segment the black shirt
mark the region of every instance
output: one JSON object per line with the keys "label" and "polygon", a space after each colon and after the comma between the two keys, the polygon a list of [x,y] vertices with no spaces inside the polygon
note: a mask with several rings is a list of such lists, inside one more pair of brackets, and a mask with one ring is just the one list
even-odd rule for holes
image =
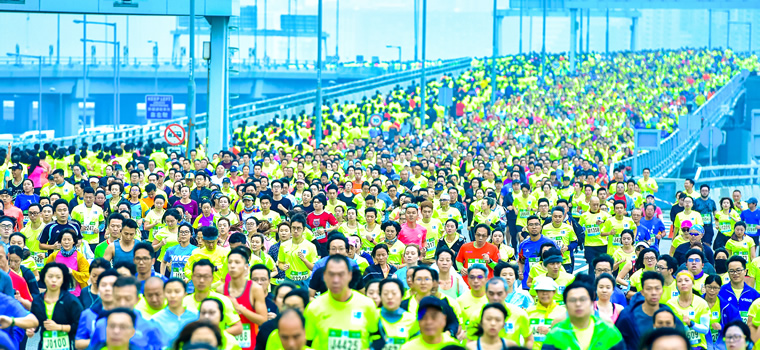
{"label": "black shirt", "polygon": [[338,200],[346,204],[347,207],[352,208],[356,208],[356,204],[353,201],[355,195],[348,196],[344,193],[340,193],[337,197]]}
{"label": "black shirt", "polygon": [[21,182],[18,186],[14,186],[13,181],[13,179],[12,179],[8,181],[7,182],[6,188],[10,190],[11,192],[12,197],[15,199],[17,195],[23,193],[23,178]]}
{"label": "black shirt", "polygon": [[[53,245],[60,240],[60,232],[66,229],[73,229],[77,234],[77,240],[81,240],[82,238],[80,225],[76,221],[70,220],[65,224],[61,224],[56,221],[54,221],[44,227],[41,233],[39,242],[44,244]],[[48,250],[48,253],[52,253],[52,250]]]}
{"label": "black shirt", "polygon": [[[276,200],[272,197],[271,210],[276,212],[282,216],[286,216],[290,210],[292,210],[293,206],[292,202],[287,198],[283,196],[279,199],[281,200]],[[279,207],[280,203],[287,211],[280,210]]]}

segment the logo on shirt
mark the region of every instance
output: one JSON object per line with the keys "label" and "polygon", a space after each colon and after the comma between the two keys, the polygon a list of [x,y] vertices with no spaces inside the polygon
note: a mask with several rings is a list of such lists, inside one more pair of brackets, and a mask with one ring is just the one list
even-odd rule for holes
{"label": "logo on shirt", "polygon": [[353,318],[357,319],[361,319],[362,317],[362,312],[360,311],[355,311],[352,316],[353,316]]}

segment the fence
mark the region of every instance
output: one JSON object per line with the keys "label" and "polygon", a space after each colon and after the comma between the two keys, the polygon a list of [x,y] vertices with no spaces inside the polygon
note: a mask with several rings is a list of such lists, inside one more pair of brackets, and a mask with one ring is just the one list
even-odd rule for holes
{"label": "fence", "polygon": [[659,149],[621,160],[620,164],[633,167],[633,162],[637,161],[638,169],[651,168],[652,177],[668,177],[681,167],[684,161],[698,148],[700,132],[705,128],[714,124],[727,114],[743,91],[743,82],[749,74],[748,70],[743,70],[735,76],[710,99],[693,113],[683,117],[679,124],[679,128],[666,138],[661,141]]}
{"label": "fence", "polygon": [[[233,128],[244,121],[249,121],[249,125],[252,121],[267,122],[273,118],[274,114],[299,107],[309,111],[316,98],[316,90],[309,91],[231,107],[229,111],[230,117],[230,124]],[[144,140],[151,139],[157,140],[163,137],[164,129],[170,124],[176,123],[187,127],[188,117],[183,117],[167,121],[129,128],[106,133],[70,136],[56,139],[50,142],[63,146],[75,145],[85,142],[89,144]],[[333,99],[359,93],[372,93],[377,89],[398,84],[408,83],[419,78],[422,71],[418,68],[333,86],[322,89],[324,99]],[[426,74],[430,79],[437,75],[454,73],[470,68],[472,58],[461,58],[452,60],[426,63]],[[206,127],[208,120],[206,113],[201,113],[196,116],[195,124],[196,130],[201,130]],[[38,141],[32,140],[23,142],[15,142],[14,147],[20,148],[31,147]]]}

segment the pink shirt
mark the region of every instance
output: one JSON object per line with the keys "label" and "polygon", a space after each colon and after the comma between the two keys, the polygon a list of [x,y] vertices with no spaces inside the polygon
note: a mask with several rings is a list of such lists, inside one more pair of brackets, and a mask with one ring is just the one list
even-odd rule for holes
{"label": "pink shirt", "polygon": [[415,228],[410,228],[405,222],[401,227],[401,231],[398,236],[399,240],[406,245],[413,244],[423,247],[426,240],[427,229],[418,224],[417,224]]}

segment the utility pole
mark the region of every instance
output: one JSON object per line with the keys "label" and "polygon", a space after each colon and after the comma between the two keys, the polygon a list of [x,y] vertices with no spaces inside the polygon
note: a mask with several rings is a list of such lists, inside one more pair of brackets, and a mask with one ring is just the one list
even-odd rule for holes
{"label": "utility pole", "polygon": [[196,143],[194,127],[195,125],[196,101],[195,62],[195,0],[190,0],[189,44],[189,68],[188,91],[188,107],[187,111],[188,121],[188,144],[186,150],[186,157],[190,157],[190,150],[194,149]]}
{"label": "utility pole", "polygon": [[323,9],[323,0],[318,0],[318,29],[317,27],[318,34],[317,47],[318,45],[317,54],[318,54],[317,61],[317,80],[316,99],[314,109],[316,118],[315,139],[315,148],[319,148],[322,140],[322,104],[321,77],[322,63],[322,31]]}
{"label": "utility pole", "polygon": [[546,0],[542,0],[542,41],[541,64],[541,77],[543,78],[545,74],[546,51]]}
{"label": "utility pole", "polygon": [[426,111],[426,69],[425,65],[426,61],[426,18],[427,0],[422,0],[422,57],[421,83],[420,85],[421,95],[420,93],[421,101],[421,107],[420,119],[421,121],[420,128],[423,129],[425,128]]}
{"label": "utility pole", "polygon": [[493,47],[491,77],[492,92],[491,93],[491,108],[493,108],[495,103],[496,95],[497,84],[496,79],[496,70],[498,51],[498,40],[499,38],[497,18],[497,0],[493,0]]}

